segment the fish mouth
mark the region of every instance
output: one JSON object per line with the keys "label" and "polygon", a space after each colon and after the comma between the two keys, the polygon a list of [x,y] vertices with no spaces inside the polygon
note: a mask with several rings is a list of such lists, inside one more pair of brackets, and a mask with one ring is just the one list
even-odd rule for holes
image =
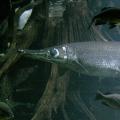
{"label": "fish mouth", "polygon": [[49,60],[49,54],[48,50],[44,49],[46,50],[34,50],[22,49],[18,49],[17,52],[26,57],[27,57],[40,60]]}

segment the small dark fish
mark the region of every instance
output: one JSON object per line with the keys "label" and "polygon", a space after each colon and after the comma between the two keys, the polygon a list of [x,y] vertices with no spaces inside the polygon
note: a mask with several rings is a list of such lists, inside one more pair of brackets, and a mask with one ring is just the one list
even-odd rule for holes
{"label": "small dark fish", "polygon": [[120,110],[120,94],[114,93],[115,94],[109,93],[104,94],[100,91],[99,90],[96,96],[96,100],[100,100],[103,102],[101,103],[109,107],[114,108],[119,108]]}
{"label": "small dark fish", "polygon": [[111,29],[117,26],[118,25],[120,25],[120,8],[110,7],[106,7],[102,9],[100,13],[93,17],[93,18],[90,25],[89,24],[89,29],[91,27],[93,23],[96,25],[101,25],[108,24],[109,25],[109,29]]}

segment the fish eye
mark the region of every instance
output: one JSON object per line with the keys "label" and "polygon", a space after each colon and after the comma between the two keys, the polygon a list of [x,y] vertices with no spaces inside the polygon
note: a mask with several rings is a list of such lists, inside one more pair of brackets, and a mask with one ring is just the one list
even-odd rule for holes
{"label": "fish eye", "polygon": [[50,49],[50,51],[49,51],[51,56],[54,57],[55,57],[59,56],[59,52],[58,49],[54,48],[55,49]]}

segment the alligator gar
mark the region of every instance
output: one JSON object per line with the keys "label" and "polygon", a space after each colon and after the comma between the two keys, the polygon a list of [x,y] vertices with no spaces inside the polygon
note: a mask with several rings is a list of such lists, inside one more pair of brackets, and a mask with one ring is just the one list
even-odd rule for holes
{"label": "alligator gar", "polygon": [[46,61],[59,64],[79,73],[88,75],[93,76],[101,76],[112,77],[110,76],[117,77],[115,76],[119,77],[120,75],[120,42],[105,42],[91,41],[89,42],[82,42],[70,43],[43,49],[41,50],[37,50],[19,49],[18,52],[20,52],[24,56],[39,60]]}

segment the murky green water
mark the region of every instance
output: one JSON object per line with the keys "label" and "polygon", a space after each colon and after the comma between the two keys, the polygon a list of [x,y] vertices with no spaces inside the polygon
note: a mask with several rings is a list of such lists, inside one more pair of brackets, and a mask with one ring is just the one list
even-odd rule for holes
{"label": "murky green water", "polygon": [[[120,120],[120,109],[114,109],[110,107],[106,106],[99,101],[95,100],[98,89],[104,93],[120,93],[120,78],[110,77],[94,77],[77,73],[58,65],[54,64],[48,63],[44,61],[33,60],[28,58],[21,57],[18,61],[11,65],[11,66],[3,75],[3,79],[10,81],[10,85],[5,82],[1,82],[1,100],[2,98],[4,102],[7,99],[13,101],[9,103],[12,107],[13,112],[15,116],[15,120],[78,120]],[[29,30],[30,29],[36,30],[35,35],[33,38],[35,41],[28,47],[31,49],[40,49],[71,42],[92,41],[120,41],[120,30],[119,26],[110,30],[107,25],[101,26],[92,26],[89,30],[88,27],[94,15],[98,14],[103,7],[120,7],[120,0],[110,0],[112,1],[104,0],[50,0],[49,2],[45,0],[41,6],[34,8],[33,15],[31,18],[35,23],[34,27],[29,26]],[[40,15],[35,13],[40,10],[42,14],[48,17],[43,16],[39,19],[35,16]],[[9,89],[5,89],[7,85]],[[20,44],[21,40],[17,43]],[[26,36],[21,38],[27,38]],[[32,34],[33,32],[29,32]],[[2,87],[4,85],[5,87]]]}

